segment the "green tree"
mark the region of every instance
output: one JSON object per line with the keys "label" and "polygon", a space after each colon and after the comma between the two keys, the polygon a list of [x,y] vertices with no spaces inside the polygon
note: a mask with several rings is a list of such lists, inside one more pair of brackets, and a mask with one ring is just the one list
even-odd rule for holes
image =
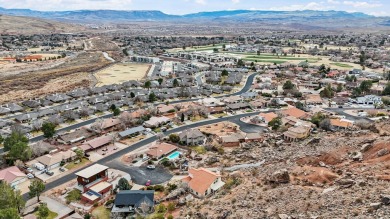
{"label": "green tree", "polygon": [[13,209],[17,212],[15,213],[21,212],[25,205],[25,202],[21,194],[20,190],[14,190],[8,183],[2,182],[0,180],[0,211],[4,210],[0,214],[0,218],[5,218],[1,216],[2,215],[3,215],[13,211]]}
{"label": "green tree", "polygon": [[151,82],[150,81],[146,81],[144,84],[144,88],[145,88],[149,89],[151,86]]}
{"label": "green tree", "polygon": [[168,202],[167,209],[169,212],[173,212],[175,209],[176,208],[174,203],[172,202],[170,202],[169,204]]}
{"label": "green tree", "polygon": [[183,112],[181,115],[181,122],[184,122],[185,117]]}
{"label": "green tree", "polygon": [[115,108],[113,111],[113,115],[116,116],[118,116],[121,112],[122,111],[118,108]]}
{"label": "green tree", "polygon": [[239,59],[237,63],[237,66],[240,67],[244,67],[245,65],[244,61],[241,59]]}
{"label": "green tree", "polygon": [[5,151],[9,151],[15,144],[19,142],[23,142],[27,144],[29,140],[28,139],[25,135],[18,131],[13,131],[9,137],[5,138],[4,143],[4,149]]}
{"label": "green tree", "polygon": [[50,122],[45,122],[42,126],[42,128],[41,128],[44,134],[44,137],[47,138],[51,138],[53,137],[55,133],[55,129],[56,125]]}
{"label": "green tree", "polygon": [[4,141],[4,138],[0,135],[0,143],[1,145]]}
{"label": "green tree", "polygon": [[175,78],[173,81],[173,85],[174,87],[178,87],[179,85],[179,83],[177,79]]}
{"label": "green tree", "polygon": [[6,158],[10,163],[11,164],[13,164],[14,161],[19,160],[26,161],[30,159],[32,155],[32,151],[30,147],[29,147],[27,143],[23,142],[20,141],[13,145],[13,146],[9,151]]}
{"label": "green tree", "polygon": [[153,93],[155,92],[153,92],[149,94],[149,101],[152,102],[156,101],[156,99],[157,99],[155,94]]}
{"label": "green tree", "polygon": [[91,219],[91,215],[88,213],[84,215],[84,219]]}
{"label": "green tree", "polygon": [[336,90],[338,93],[342,91],[343,90],[343,86],[340,84],[337,85],[337,90]]}
{"label": "green tree", "polygon": [[352,95],[353,97],[357,97],[361,95],[362,93],[361,89],[359,87],[354,89],[353,88]]}
{"label": "green tree", "polygon": [[[387,83],[387,84],[382,93],[382,95],[390,95],[390,83]],[[0,144],[1,142],[1,137],[0,139]]]}
{"label": "green tree", "polygon": [[275,117],[277,118],[274,118],[267,124],[272,127],[272,130],[278,130],[282,124],[281,118],[279,117]]}
{"label": "green tree", "polygon": [[225,69],[224,69],[221,74],[223,76],[228,76],[229,74],[229,72]]}
{"label": "green tree", "polygon": [[289,80],[287,80],[283,85],[283,89],[286,90],[291,90],[295,88],[295,85]]}
{"label": "green tree", "polygon": [[174,143],[178,143],[180,141],[180,137],[176,134],[170,134],[169,136],[169,140]]}
{"label": "green tree", "polygon": [[45,187],[44,183],[40,180],[34,179],[36,180],[32,180],[30,186],[28,187],[29,189],[29,193],[28,193],[30,198],[37,197],[38,202],[40,202],[40,200],[39,198],[42,193],[45,189]]}
{"label": "green tree", "polygon": [[128,56],[129,55],[127,49],[128,48],[124,48],[122,51],[125,56]]}
{"label": "green tree", "polygon": [[364,80],[366,81],[362,81],[359,87],[362,92],[365,93],[369,92],[373,84],[371,80]]}
{"label": "green tree", "polygon": [[117,187],[120,190],[131,190],[132,186],[130,186],[129,182],[126,180],[128,179],[122,178],[120,179],[119,179]]}
{"label": "green tree", "polygon": [[74,152],[76,153],[76,158],[81,161],[81,160],[84,156],[84,151],[80,149],[76,149]]}
{"label": "green tree", "polygon": [[132,91],[130,94],[131,99],[132,98],[136,97],[135,96],[135,95]]}
{"label": "green tree", "polygon": [[117,108],[115,104],[112,104],[110,107],[110,109],[112,112]]}
{"label": "green tree", "polygon": [[321,97],[330,98],[332,98],[334,96],[334,92],[331,86],[329,85],[327,85],[320,93]]}
{"label": "green tree", "polygon": [[295,105],[295,107],[299,109],[304,110],[304,104],[301,102],[296,102]]}
{"label": "green tree", "polygon": [[160,85],[163,83],[163,78],[159,78],[158,81]]}
{"label": "green tree", "polygon": [[19,214],[18,215],[18,211],[14,208],[8,208],[6,209],[0,209],[0,219],[19,219],[21,218]]}
{"label": "green tree", "polygon": [[49,213],[49,208],[47,207],[47,203],[40,203],[40,206],[38,208],[38,219],[46,219],[48,217]]}
{"label": "green tree", "polygon": [[326,115],[323,114],[319,112],[319,113],[314,114],[311,118],[311,122],[317,126],[318,128],[320,125],[321,121],[327,118]]}
{"label": "green tree", "polygon": [[159,213],[165,213],[166,211],[167,210],[165,205],[161,203],[162,204],[160,204],[156,207],[156,211]]}

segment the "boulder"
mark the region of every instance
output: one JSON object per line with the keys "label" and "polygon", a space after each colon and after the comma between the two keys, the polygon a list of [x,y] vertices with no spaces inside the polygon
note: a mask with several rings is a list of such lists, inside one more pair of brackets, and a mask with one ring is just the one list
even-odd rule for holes
{"label": "boulder", "polygon": [[291,219],[291,217],[289,215],[285,214],[279,214],[278,217],[279,215],[279,219]]}
{"label": "boulder", "polygon": [[386,148],[382,149],[377,152],[377,156],[379,157],[389,154],[390,151]]}
{"label": "boulder", "polygon": [[353,152],[350,156],[351,159],[355,161],[362,161],[363,159],[363,154],[361,152],[357,151],[358,152]]}
{"label": "boulder", "polygon": [[369,150],[371,147],[372,149],[372,144],[366,143],[367,144],[363,144],[360,150],[361,152],[365,152]]}
{"label": "boulder", "polygon": [[355,181],[351,179],[341,179],[336,182],[342,187],[347,188],[348,188],[355,184]]}
{"label": "boulder", "polygon": [[383,195],[380,195],[381,201],[381,203],[385,205],[389,205],[390,203],[390,195],[385,194],[381,194]]}
{"label": "boulder", "polygon": [[378,202],[376,203],[371,203],[370,206],[371,208],[376,210],[380,208],[382,204],[383,203]]}
{"label": "boulder", "polygon": [[269,179],[270,182],[273,183],[289,183],[290,181],[290,179],[288,171],[286,169],[282,169],[282,170],[277,171],[273,173]]}

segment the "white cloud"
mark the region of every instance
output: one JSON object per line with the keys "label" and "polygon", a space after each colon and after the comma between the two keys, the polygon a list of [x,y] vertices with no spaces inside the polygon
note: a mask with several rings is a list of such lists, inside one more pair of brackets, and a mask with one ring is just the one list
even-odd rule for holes
{"label": "white cloud", "polygon": [[351,6],[357,8],[375,8],[380,7],[383,5],[379,3],[373,3],[358,1],[344,1],[343,4],[346,5]]}
{"label": "white cloud", "polygon": [[236,4],[240,3],[240,0],[231,0],[233,4]]}
{"label": "white cloud", "polygon": [[312,2],[309,3],[304,5],[302,4],[297,4],[285,6],[279,7],[273,7],[269,9],[272,10],[278,10],[287,11],[304,10],[324,10],[333,8],[331,6],[327,6],[322,3]]}
{"label": "white cloud", "polygon": [[197,4],[206,5],[206,0],[195,0],[195,1]]}
{"label": "white cloud", "polygon": [[327,3],[332,4],[337,4],[337,5],[341,3],[340,1],[334,0],[327,0]]}

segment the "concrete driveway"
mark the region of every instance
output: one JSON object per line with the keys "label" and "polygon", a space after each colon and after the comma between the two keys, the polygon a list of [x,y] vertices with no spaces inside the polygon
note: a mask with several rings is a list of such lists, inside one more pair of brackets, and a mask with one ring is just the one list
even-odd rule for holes
{"label": "concrete driveway", "polygon": [[117,169],[130,174],[130,176],[133,182],[140,185],[145,185],[145,183],[149,180],[151,180],[152,185],[156,184],[160,184],[164,183],[168,181],[172,178],[172,174],[169,173],[169,171],[161,167],[157,166],[155,170],[150,170],[145,167],[139,167],[129,166],[120,162],[121,161],[113,160],[115,161],[108,162],[106,165],[110,167],[110,168]]}

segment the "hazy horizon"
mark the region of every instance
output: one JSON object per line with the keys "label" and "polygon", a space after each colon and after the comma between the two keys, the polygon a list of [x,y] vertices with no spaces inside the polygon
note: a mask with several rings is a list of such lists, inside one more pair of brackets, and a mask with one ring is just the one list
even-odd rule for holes
{"label": "hazy horizon", "polygon": [[32,0],[18,0],[14,1],[4,0],[0,0],[0,7],[11,9],[27,9],[43,11],[89,10],[158,10],[168,14],[173,14],[178,15],[208,11],[233,10],[262,10],[285,11],[308,10],[331,11],[329,10],[355,12],[360,12],[376,16],[390,16],[390,3],[383,0],[351,1],[331,0],[314,1],[312,0],[295,0],[291,1],[281,0],[267,1],[245,0],[170,0],[170,4],[163,0],[74,0],[58,0],[54,1]]}

